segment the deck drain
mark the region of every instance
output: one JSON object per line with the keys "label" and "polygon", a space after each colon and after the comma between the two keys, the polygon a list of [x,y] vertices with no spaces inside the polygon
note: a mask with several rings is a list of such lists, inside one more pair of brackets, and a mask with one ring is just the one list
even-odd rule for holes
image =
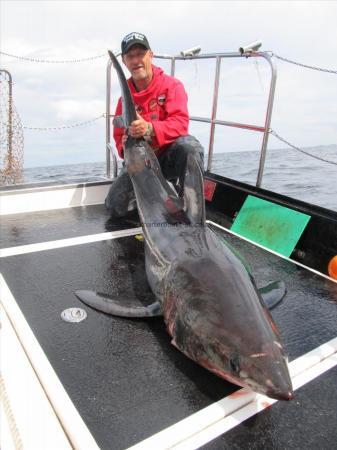
{"label": "deck drain", "polygon": [[86,311],[80,308],[68,308],[61,313],[61,317],[64,321],[71,322],[79,322],[83,320],[87,317],[87,315]]}

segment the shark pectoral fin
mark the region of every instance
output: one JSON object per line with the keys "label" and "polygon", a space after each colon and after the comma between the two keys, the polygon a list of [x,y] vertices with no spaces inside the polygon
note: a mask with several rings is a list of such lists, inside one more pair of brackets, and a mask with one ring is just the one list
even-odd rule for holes
{"label": "shark pectoral fin", "polygon": [[117,316],[126,317],[138,318],[153,317],[162,315],[161,307],[159,302],[155,302],[147,306],[129,305],[126,300],[117,300],[109,297],[105,294],[87,290],[76,290],[75,295],[83,302],[93,308],[108,314]]}
{"label": "shark pectoral fin", "polygon": [[211,228],[209,228],[212,233],[220,240],[222,244],[229,248],[232,253],[239,259],[249,274],[251,274],[252,271],[248,263],[244,258],[243,255],[240,254],[238,250],[237,250],[230,244],[226,240],[223,235],[222,235],[215,230]]}
{"label": "shark pectoral fin", "polygon": [[284,297],[286,293],[286,287],[284,282],[282,281],[276,281],[271,283],[270,283],[262,288],[258,289],[260,294],[261,294],[262,298],[268,309],[271,309],[275,307]]}
{"label": "shark pectoral fin", "polygon": [[187,216],[192,224],[200,224],[201,226],[205,226],[205,203],[204,194],[203,175],[199,164],[195,155],[191,153],[188,155],[184,183],[184,191],[185,211]]}

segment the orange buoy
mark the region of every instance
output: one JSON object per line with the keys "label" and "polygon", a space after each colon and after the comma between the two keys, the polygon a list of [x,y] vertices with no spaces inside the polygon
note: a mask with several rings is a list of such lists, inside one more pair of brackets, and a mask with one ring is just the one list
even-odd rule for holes
{"label": "orange buoy", "polygon": [[337,280],[337,255],[336,255],[329,261],[328,268],[328,273],[330,277]]}

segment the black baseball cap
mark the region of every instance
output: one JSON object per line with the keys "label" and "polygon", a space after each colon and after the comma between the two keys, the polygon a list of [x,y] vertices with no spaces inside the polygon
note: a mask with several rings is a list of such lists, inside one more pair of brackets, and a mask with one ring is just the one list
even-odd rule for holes
{"label": "black baseball cap", "polygon": [[126,54],[132,46],[137,44],[140,45],[144,46],[146,49],[150,50],[150,46],[148,41],[145,35],[141,33],[135,32],[131,32],[133,33],[130,33],[124,37],[121,43],[121,47],[122,55]]}

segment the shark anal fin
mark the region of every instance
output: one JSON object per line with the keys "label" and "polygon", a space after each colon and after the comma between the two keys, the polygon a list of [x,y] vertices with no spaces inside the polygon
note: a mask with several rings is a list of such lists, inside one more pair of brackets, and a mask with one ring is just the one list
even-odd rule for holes
{"label": "shark anal fin", "polygon": [[119,300],[111,298],[104,294],[87,290],[78,290],[74,293],[82,302],[95,309],[111,315],[123,317],[137,318],[154,317],[162,315],[161,307],[158,301],[151,304],[146,306],[132,305],[128,304],[126,300]]}
{"label": "shark anal fin", "polygon": [[275,307],[284,297],[286,293],[286,287],[284,282],[282,281],[276,281],[270,283],[262,288],[258,289],[260,294],[261,294],[263,300],[269,310]]}
{"label": "shark anal fin", "polygon": [[192,224],[197,224],[201,226],[205,226],[205,203],[204,194],[203,175],[197,157],[193,154],[189,152],[187,159],[186,169],[184,181],[184,191],[185,211],[188,218]]}

